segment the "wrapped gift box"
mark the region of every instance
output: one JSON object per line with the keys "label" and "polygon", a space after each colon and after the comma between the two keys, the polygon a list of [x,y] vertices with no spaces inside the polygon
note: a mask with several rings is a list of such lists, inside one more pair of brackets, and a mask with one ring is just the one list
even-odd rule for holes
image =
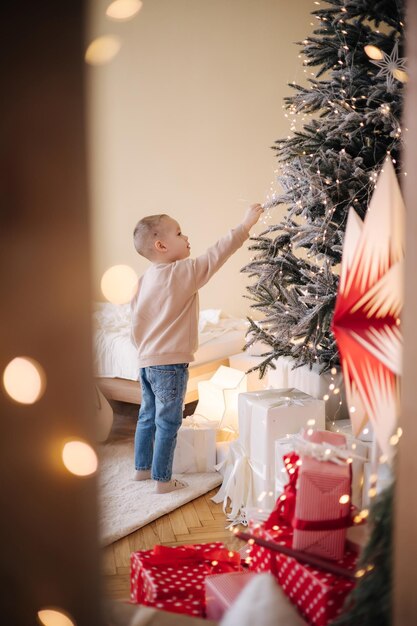
{"label": "wrapped gift box", "polygon": [[[352,424],[350,419],[341,419],[334,421],[329,421],[327,429],[333,432],[339,432],[343,434],[348,438],[354,438],[352,430]],[[369,444],[373,441],[373,429],[371,423],[368,423],[361,433],[357,437],[356,441],[360,441],[363,443],[367,444],[367,448],[371,448]]]}
{"label": "wrapped gift box", "polygon": [[206,601],[206,618],[214,620],[220,620],[225,612],[229,609],[238,596],[244,588],[257,573],[252,572],[235,572],[226,574],[210,575],[205,578]]}
{"label": "wrapped gift box", "polygon": [[[154,604],[154,608],[172,613],[176,613],[196,617],[205,617],[205,611],[204,604],[199,600],[177,598],[175,599],[164,599],[159,601]],[[174,624],[178,624],[177,618]]]}
{"label": "wrapped gift box", "polygon": [[[346,530],[349,525],[351,498],[351,469],[347,462],[340,463],[322,460],[318,460],[308,453],[302,453],[301,458],[301,464],[298,471],[297,493],[295,506],[293,548],[298,550],[302,550],[329,559],[340,559],[344,553]],[[344,435],[327,431],[304,432],[304,438],[313,444],[328,444],[332,446],[346,448],[346,439]]]}
{"label": "wrapped gift box", "polygon": [[371,456],[371,443],[360,438],[355,438],[352,433],[351,423],[350,420],[339,420],[328,425],[328,429],[333,432],[340,433],[345,435],[347,448],[352,451],[352,502],[358,509],[362,508],[363,504],[364,468],[367,461]]}
{"label": "wrapped gift box", "polygon": [[177,436],[177,442],[174,454],[173,465],[173,474],[191,473],[214,472],[216,463],[216,431],[212,424],[208,424],[192,416],[192,419],[187,418],[179,430]]}
{"label": "wrapped gift box", "polygon": [[[250,547],[248,562],[250,571],[261,573],[267,572],[271,573],[278,579],[277,565],[279,553],[260,545],[253,543]],[[277,544],[291,547],[292,543],[293,532],[292,528],[286,525],[276,526],[272,528],[265,528],[265,523],[252,520],[249,520],[249,526],[250,532],[253,537],[259,537]]]}
{"label": "wrapped gift box", "polygon": [[268,388],[280,389],[292,387],[290,386],[288,380],[288,372],[290,364],[293,363],[293,358],[280,356],[272,361],[273,367],[269,368],[266,375],[267,377]]}
{"label": "wrapped gift box", "polygon": [[289,477],[284,462],[284,456],[294,450],[294,444],[290,436],[275,441],[275,457],[276,461],[275,484],[275,501],[283,493],[285,486],[288,482]]}
{"label": "wrapped gift box", "polygon": [[237,439],[238,435],[236,431],[232,429],[233,430],[227,429],[217,429],[216,432],[216,442],[219,443],[227,442],[229,444],[233,441]]}
{"label": "wrapped gift box", "polygon": [[[351,501],[353,505],[360,509],[364,506],[363,501],[364,469],[370,454],[371,447],[369,443],[356,439],[352,435],[346,435],[346,448],[352,452],[352,462],[351,466],[352,470]],[[276,499],[281,495],[288,480],[288,475],[285,469],[283,459],[284,455],[293,450],[294,446],[290,438],[284,438],[275,441],[275,455],[277,466],[275,481],[275,497]],[[332,432],[338,432],[340,431],[336,429]],[[340,432],[344,433],[346,431],[342,430]]]}
{"label": "wrapped gift box", "polygon": [[275,479],[277,472],[275,452],[275,440],[282,438],[287,434],[296,433],[302,428],[314,424],[314,428],[324,428],[325,420],[324,401],[316,399],[294,388],[286,389],[272,389],[258,392],[239,394],[239,424],[240,440],[244,442],[252,469],[252,504],[258,503],[263,509],[271,509],[275,502]]}
{"label": "wrapped gift box", "polygon": [[224,478],[226,471],[227,459],[231,442],[229,441],[221,441],[216,443],[216,468],[221,474]]}
{"label": "wrapped gift box", "polygon": [[[326,417],[331,420],[347,418],[349,416],[344,393],[343,375],[339,367],[334,375],[329,371],[321,372],[322,366],[317,364],[300,366],[295,368],[295,360],[290,357],[280,357],[273,361],[275,368],[268,368],[267,379],[268,387],[278,388],[287,387],[293,387],[315,398],[323,398],[327,393],[329,396],[325,406]],[[335,394],[329,391],[329,384],[334,384],[336,388],[340,388],[340,394]]]}
{"label": "wrapped gift box", "polygon": [[182,546],[170,548],[162,546],[155,546],[153,550],[135,552],[131,554],[131,602],[138,603],[192,615],[205,615],[205,594],[204,579],[209,574],[237,571],[241,571],[240,557],[238,553],[227,550],[222,543],[216,542],[211,544],[196,544],[192,546]]}
{"label": "wrapped gift box", "polygon": [[231,443],[225,465],[225,475],[221,489],[212,500],[216,502],[223,502],[225,511],[230,499],[231,509],[229,519],[235,522],[246,517],[245,509],[257,507],[267,511],[271,511],[275,503],[275,479],[276,473],[275,440],[283,437],[288,433],[297,433],[302,427],[313,425],[319,428],[325,428],[324,402],[313,398],[302,392],[292,389],[268,390],[239,394],[239,438]]}
{"label": "wrapped gift box", "polygon": [[[354,587],[354,580],[338,576],[299,562],[293,558],[280,555],[277,565],[278,581],[286,594],[307,621],[315,626],[326,626],[336,618],[342,610],[345,599]],[[347,552],[340,564],[354,572],[357,555],[352,552]]]}
{"label": "wrapped gift box", "polygon": [[[251,556],[250,570],[257,572],[271,572],[277,579],[283,590],[309,624],[316,626],[326,626],[336,618],[340,613],[346,598],[353,588],[355,583],[352,579],[330,573],[324,569],[302,563],[293,558],[254,544],[251,550]],[[266,530],[261,527],[258,531],[253,529],[253,533],[271,541],[290,547],[292,542],[290,529]],[[354,572],[356,566],[358,555],[355,550],[347,549],[337,564],[349,571]]]}
{"label": "wrapped gift box", "polygon": [[376,480],[371,485],[372,465],[370,462],[365,462],[363,470],[362,508],[369,508],[371,499],[369,493],[370,487],[375,487],[376,491],[375,495],[379,494],[387,488],[391,483],[393,479],[392,469],[388,463],[380,463],[377,465]]}

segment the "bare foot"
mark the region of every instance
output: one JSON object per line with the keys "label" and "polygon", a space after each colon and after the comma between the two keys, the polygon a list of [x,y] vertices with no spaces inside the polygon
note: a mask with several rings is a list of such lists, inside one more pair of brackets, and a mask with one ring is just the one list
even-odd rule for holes
{"label": "bare foot", "polygon": [[141,481],[145,480],[149,480],[151,477],[151,470],[149,469],[147,470],[136,470],[134,476],[134,480]]}
{"label": "bare foot", "polygon": [[187,487],[187,483],[182,482],[176,479],[173,479],[167,482],[156,481],[156,493],[162,494],[166,493]]}

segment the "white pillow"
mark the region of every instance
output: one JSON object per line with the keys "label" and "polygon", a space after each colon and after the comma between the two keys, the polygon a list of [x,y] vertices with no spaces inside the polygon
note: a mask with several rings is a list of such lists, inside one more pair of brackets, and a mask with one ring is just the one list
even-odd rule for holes
{"label": "white pillow", "polygon": [[219,324],[222,312],[221,309],[204,309],[199,312],[199,332],[202,332],[207,326],[211,326]]}
{"label": "white pillow", "polygon": [[301,618],[296,609],[290,602],[271,574],[266,573],[258,575],[252,579],[239,595],[235,602],[225,614],[220,622],[220,626],[305,626],[306,622]]}

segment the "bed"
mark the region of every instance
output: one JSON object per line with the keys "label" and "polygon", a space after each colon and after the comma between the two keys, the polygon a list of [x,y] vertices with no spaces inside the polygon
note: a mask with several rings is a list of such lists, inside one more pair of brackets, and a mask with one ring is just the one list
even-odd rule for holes
{"label": "bed", "polygon": [[[136,350],[130,338],[130,304],[116,305],[108,303],[97,303],[93,314],[94,326],[94,364],[96,384],[107,399],[140,404],[141,396]],[[245,320],[232,317],[217,309],[207,309],[200,312],[199,323],[199,347],[195,355],[195,361],[190,363],[189,374],[185,403],[193,402],[198,399],[198,382],[209,379],[221,365],[229,365],[229,356],[242,351],[248,326]]]}

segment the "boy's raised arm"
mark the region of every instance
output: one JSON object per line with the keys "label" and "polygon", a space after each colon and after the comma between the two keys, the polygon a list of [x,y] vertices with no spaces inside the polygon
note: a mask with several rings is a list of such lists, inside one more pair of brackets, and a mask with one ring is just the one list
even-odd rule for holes
{"label": "boy's raised arm", "polygon": [[238,250],[249,237],[249,231],[258,221],[263,209],[260,204],[253,204],[246,212],[241,224],[232,230],[219,240],[202,255],[198,257],[193,261],[195,274],[196,286],[197,290],[202,287],[225,262],[232,254]]}

